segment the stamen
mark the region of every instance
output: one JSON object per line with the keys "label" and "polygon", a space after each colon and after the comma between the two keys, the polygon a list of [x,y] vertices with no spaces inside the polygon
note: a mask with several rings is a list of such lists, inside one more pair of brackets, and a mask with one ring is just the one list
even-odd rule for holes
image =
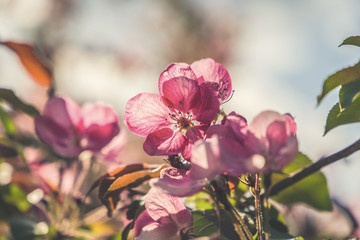
{"label": "stamen", "polygon": [[220,105],[221,105],[230,101],[234,94],[235,90],[232,90],[232,91],[230,95],[227,100],[223,101]]}

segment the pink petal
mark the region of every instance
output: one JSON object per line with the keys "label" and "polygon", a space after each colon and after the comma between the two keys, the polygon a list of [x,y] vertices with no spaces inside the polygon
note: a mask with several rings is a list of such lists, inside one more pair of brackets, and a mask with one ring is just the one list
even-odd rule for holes
{"label": "pink petal", "polygon": [[153,187],[148,193],[145,198],[145,206],[148,213],[155,221],[167,222],[169,217],[179,228],[190,227],[193,221],[192,216],[190,212],[179,198],[165,193]]}
{"label": "pink petal", "polygon": [[160,74],[158,86],[159,88],[159,92],[161,96],[164,96],[163,89],[163,84],[169,80],[176,78],[182,77],[186,79],[198,80],[195,74],[189,65],[185,63],[173,63],[169,65],[168,65],[166,69]]}
{"label": "pink petal", "polygon": [[162,86],[163,92],[163,96],[166,100],[167,104],[172,108],[185,113],[190,111],[193,106],[195,97],[198,93],[199,86],[196,80],[189,79],[185,77],[177,77],[171,79],[164,82]]}
{"label": "pink petal", "polygon": [[139,236],[135,237],[135,240],[175,240],[179,239],[179,236],[177,236],[177,228],[175,224],[176,223],[171,222],[167,223],[159,223],[155,222],[150,224],[143,227]]}
{"label": "pink petal", "polygon": [[219,111],[220,104],[216,95],[214,91],[211,86],[207,83],[206,82],[200,85],[200,93],[195,96],[197,97],[193,99],[193,109],[192,109],[194,116],[193,118],[202,123],[208,124],[212,122],[214,118]]}
{"label": "pink petal", "polygon": [[149,134],[165,127],[169,127],[173,124],[170,123],[169,115],[171,112],[168,108],[164,103],[160,95],[156,94],[146,93],[142,93],[132,98],[127,102],[126,107],[124,119],[127,126],[129,130],[140,136],[145,137]]}
{"label": "pink petal", "polygon": [[298,142],[296,137],[295,136],[291,136],[287,138],[285,145],[283,148],[281,148],[276,157],[271,164],[271,167],[273,171],[279,171],[282,169],[292,161],[294,160],[298,152]]}
{"label": "pink petal", "polygon": [[190,127],[187,129],[186,134],[187,139],[186,146],[183,151],[182,154],[183,157],[188,160],[191,158],[191,154],[194,144],[196,141],[204,139],[206,130],[207,130],[209,126],[207,125],[197,125],[199,126]]}
{"label": "pink petal", "polygon": [[148,135],[144,143],[143,147],[145,152],[151,156],[158,155],[173,155],[182,152],[185,147],[186,143],[186,137],[179,131],[174,131],[169,128],[164,128],[159,130]]}
{"label": "pink petal", "polygon": [[244,141],[247,134],[247,120],[241,115],[234,113],[236,112],[232,112],[224,118],[224,125],[227,126],[231,127],[232,130],[235,135],[238,139],[240,141]]}
{"label": "pink petal", "polygon": [[75,174],[73,170],[69,168],[65,168],[63,173],[62,176],[62,180],[60,188],[60,191],[65,194],[71,194],[73,191],[75,180]]}
{"label": "pink petal", "polygon": [[284,119],[282,115],[277,112],[273,111],[263,111],[253,119],[253,120],[249,126],[249,131],[256,135],[255,136],[259,138],[263,138],[266,137],[267,127],[273,122],[277,120],[282,121]]}
{"label": "pink petal", "polygon": [[83,147],[86,149],[95,151],[99,151],[106,145],[118,134],[120,130],[117,122],[101,126],[94,124],[85,129],[83,133],[83,139],[86,139],[85,144]]}
{"label": "pink petal", "polygon": [[220,64],[215,62],[214,60],[210,58],[205,58],[207,59],[202,59],[191,64],[191,67],[195,73],[198,78],[202,77],[205,81],[218,83],[219,96],[218,96],[222,101],[227,99],[230,96],[232,89],[231,79],[229,74],[227,70]]}
{"label": "pink petal", "polygon": [[193,179],[189,177],[189,171],[187,171],[175,168],[166,168],[161,171],[160,178],[151,180],[151,184],[153,187],[161,189],[161,191],[171,195],[181,197],[190,196],[202,190],[206,183],[206,179]]}
{"label": "pink petal", "polygon": [[73,100],[68,98],[54,97],[47,102],[45,106],[43,116],[49,118],[59,126],[65,128],[69,129],[80,124],[82,120],[81,113],[81,111],[79,107]]}
{"label": "pink petal", "polygon": [[139,236],[142,230],[145,226],[156,222],[155,220],[151,218],[147,211],[148,210],[144,210],[138,217],[135,222],[134,227],[135,236]]}
{"label": "pink petal", "polygon": [[275,156],[279,153],[278,152],[284,145],[288,136],[287,134],[286,123],[285,121],[274,121],[268,126],[266,134],[266,137],[269,142],[269,147],[268,151],[270,156]]}
{"label": "pink petal", "polygon": [[84,128],[88,128],[92,125],[99,125],[99,126],[111,124],[116,123],[118,122],[118,118],[114,110],[110,107],[106,105],[100,103],[94,104],[90,104],[88,103],[83,106],[81,110],[84,120],[83,125],[84,123]]}
{"label": "pink petal", "polygon": [[225,167],[227,172],[232,175],[237,176],[249,172],[251,173],[258,169],[251,164],[249,164],[249,160],[254,152],[253,148],[257,146],[258,142],[256,138],[250,142],[247,135],[244,141],[240,141],[237,135],[230,126],[220,125],[212,125],[208,130],[206,134],[207,136],[206,141],[211,141],[210,138],[218,138],[218,147],[215,144],[215,140],[211,146],[212,150],[213,149],[219,148],[220,152],[219,158],[221,162]]}
{"label": "pink petal", "polygon": [[295,136],[297,131],[297,126],[293,118],[290,114],[284,114],[283,117],[284,117],[287,124],[287,134],[290,135],[291,135],[291,134]]}
{"label": "pink petal", "polygon": [[82,150],[79,144],[77,137],[74,132],[71,132],[71,128],[64,128],[60,126],[51,119],[41,116],[35,116],[35,129],[39,137],[45,142],[50,145],[55,152],[61,156],[66,157],[76,157]]}
{"label": "pink petal", "polygon": [[192,153],[191,161],[190,176],[193,179],[205,179],[205,178],[210,180],[214,178],[218,175],[222,173],[226,170],[226,166],[221,162],[221,155],[220,150],[219,139],[215,136],[205,141],[201,141],[197,142]]}
{"label": "pink petal", "polygon": [[106,161],[115,162],[118,160],[117,158],[125,146],[127,142],[127,135],[125,131],[123,129],[119,134],[112,139],[111,142],[101,149],[100,155],[102,159]]}

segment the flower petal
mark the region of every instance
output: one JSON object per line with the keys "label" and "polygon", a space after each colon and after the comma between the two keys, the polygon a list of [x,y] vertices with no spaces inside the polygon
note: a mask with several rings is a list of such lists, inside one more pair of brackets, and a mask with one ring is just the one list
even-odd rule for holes
{"label": "flower petal", "polygon": [[231,127],[232,130],[235,135],[239,140],[240,141],[244,141],[247,134],[247,120],[241,115],[234,112],[229,113],[224,119],[224,125],[227,126]]}
{"label": "flower petal", "polygon": [[[219,91],[218,96],[218,98],[222,101],[226,100],[230,95],[232,90],[232,85],[230,76],[227,70],[220,64],[216,62],[213,59],[209,58],[205,58],[207,59],[202,59],[191,64],[191,67],[195,73],[198,78],[203,78],[203,80],[210,82],[215,82],[219,84],[217,90]],[[201,84],[201,82],[198,83]]]}
{"label": "flower petal", "polygon": [[190,227],[192,224],[192,216],[190,212],[183,203],[178,197],[172,196],[161,191],[156,188],[152,188],[148,193],[145,198],[145,206],[148,213],[155,221],[167,222],[166,218],[170,218],[174,222],[175,222],[177,226],[181,228],[186,227]]}
{"label": "flower petal", "polygon": [[191,158],[191,154],[194,144],[196,141],[204,139],[206,130],[207,130],[209,126],[207,125],[197,125],[199,126],[190,127],[187,129],[186,134],[187,140],[186,145],[182,153],[182,155],[185,159],[189,160]]}
{"label": "flower petal", "polygon": [[102,160],[113,162],[119,162],[119,160],[117,158],[122,150],[125,146],[127,142],[127,136],[126,131],[121,130],[119,134],[112,139],[111,142],[101,149],[100,156]]}
{"label": "flower petal", "polygon": [[158,85],[159,89],[160,96],[164,96],[163,91],[163,84],[167,81],[175,78],[182,77],[186,78],[187,79],[197,80],[197,77],[189,65],[185,63],[173,63],[169,65],[168,65],[164,71],[160,74]]}
{"label": "flower petal", "polygon": [[219,140],[217,136],[213,136],[215,137],[210,138],[205,141],[200,141],[195,144],[191,159],[190,177],[193,179],[205,179],[205,178],[210,180],[214,178],[219,174],[223,173],[226,169],[226,167],[221,161]]}
{"label": "flower petal", "polygon": [[273,111],[263,111],[253,119],[253,120],[249,126],[249,131],[250,131],[257,137],[261,139],[262,138],[266,137],[267,129],[269,125],[270,124],[276,120],[283,121],[283,116],[277,112]]}
{"label": "flower petal", "polygon": [[135,222],[134,226],[134,230],[135,236],[139,236],[143,228],[148,225],[156,222],[155,220],[151,218],[147,211],[148,210],[144,210],[138,217]]}
{"label": "flower petal", "polygon": [[118,119],[116,114],[112,108],[103,104],[85,104],[82,109],[82,113],[84,121],[82,133],[83,137],[86,141],[85,149],[91,150],[98,151],[106,145],[119,133],[120,129],[118,123]]}
{"label": "flower petal", "polygon": [[161,171],[160,178],[151,180],[150,184],[154,187],[160,189],[164,192],[171,195],[181,197],[190,196],[200,191],[204,187],[206,183],[206,179],[193,179],[189,177],[189,171],[187,171],[175,168],[166,168]]}
{"label": "flower petal", "polygon": [[296,156],[298,151],[298,145],[296,136],[292,134],[288,135],[290,131],[287,127],[290,126],[284,121],[275,121],[268,126],[266,137],[269,143],[269,157],[267,165],[269,165],[271,169],[275,171],[280,170],[293,160]]}
{"label": "flower petal", "polygon": [[50,145],[50,146],[55,152],[61,156],[70,158],[75,157],[82,151],[82,149],[79,144],[79,140],[78,140],[76,135],[71,131],[71,128],[64,128],[56,123],[52,119],[39,115],[35,117],[35,129],[39,137],[45,142]]}
{"label": "flower petal", "polygon": [[45,106],[43,116],[49,118],[59,126],[66,129],[72,129],[70,128],[76,127],[80,124],[82,120],[81,111],[79,107],[72,99],[68,98],[54,97],[47,102]]}
{"label": "flower petal", "polygon": [[145,137],[149,134],[158,130],[165,127],[169,127],[172,125],[169,121],[168,123],[170,111],[164,103],[160,95],[156,94],[146,93],[142,93],[132,98],[127,102],[126,107],[124,119],[127,126],[129,130],[140,136]]}
{"label": "flower petal", "polygon": [[219,111],[220,103],[212,87],[209,83],[204,82],[200,87],[200,93],[195,96],[197,97],[193,99],[194,105],[192,110],[194,115],[194,118],[198,121],[202,123],[208,124],[212,122],[214,118]]}
{"label": "flower petal", "polygon": [[162,155],[173,155],[182,152],[185,147],[186,143],[186,137],[179,131],[174,131],[169,128],[164,128],[159,130],[148,135],[144,143],[143,147],[145,152],[151,156]]}
{"label": "flower petal", "polygon": [[196,80],[189,79],[183,76],[179,77],[173,78],[164,82],[162,86],[163,92],[163,96],[168,104],[174,109],[178,110],[185,113],[190,111],[194,104],[198,94],[199,86]]}
{"label": "flower petal", "polygon": [[150,224],[143,227],[139,236],[135,237],[135,240],[175,240],[179,239],[179,236],[177,236],[177,228],[174,222],[163,223],[154,222]]}

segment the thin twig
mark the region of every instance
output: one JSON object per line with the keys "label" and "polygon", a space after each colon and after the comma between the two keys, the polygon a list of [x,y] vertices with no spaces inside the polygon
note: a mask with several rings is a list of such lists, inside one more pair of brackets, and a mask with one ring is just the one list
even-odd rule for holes
{"label": "thin twig", "polygon": [[281,181],[274,185],[270,190],[269,196],[272,196],[277,194],[283,190],[299,181],[321,169],[321,168],[337,161],[348,156],[357,151],[360,150],[360,139],[359,139],[351,145],[347,147],[342,150],[327,157],[324,157],[319,160],[311,165],[305,168],[296,174]]}
{"label": "thin twig", "polygon": [[260,195],[260,191],[261,191],[259,183],[260,178],[259,177],[259,173],[255,174],[255,180],[254,193],[255,201],[256,219],[256,227],[258,232],[258,236],[257,234],[259,240],[263,240],[262,222],[261,212]]}

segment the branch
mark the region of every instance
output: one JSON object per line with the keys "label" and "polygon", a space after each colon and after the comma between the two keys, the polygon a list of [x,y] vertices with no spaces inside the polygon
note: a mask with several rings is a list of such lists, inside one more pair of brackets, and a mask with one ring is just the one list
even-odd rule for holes
{"label": "branch", "polygon": [[360,150],[360,139],[359,139],[351,145],[342,150],[327,157],[324,157],[292,176],[284,179],[276,184],[270,189],[270,193],[269,196],[272,196],[277,194],[283,190],[299,181],[321,169],[323,167],[339,160],[350,155],[355,152],[359,150]]}

